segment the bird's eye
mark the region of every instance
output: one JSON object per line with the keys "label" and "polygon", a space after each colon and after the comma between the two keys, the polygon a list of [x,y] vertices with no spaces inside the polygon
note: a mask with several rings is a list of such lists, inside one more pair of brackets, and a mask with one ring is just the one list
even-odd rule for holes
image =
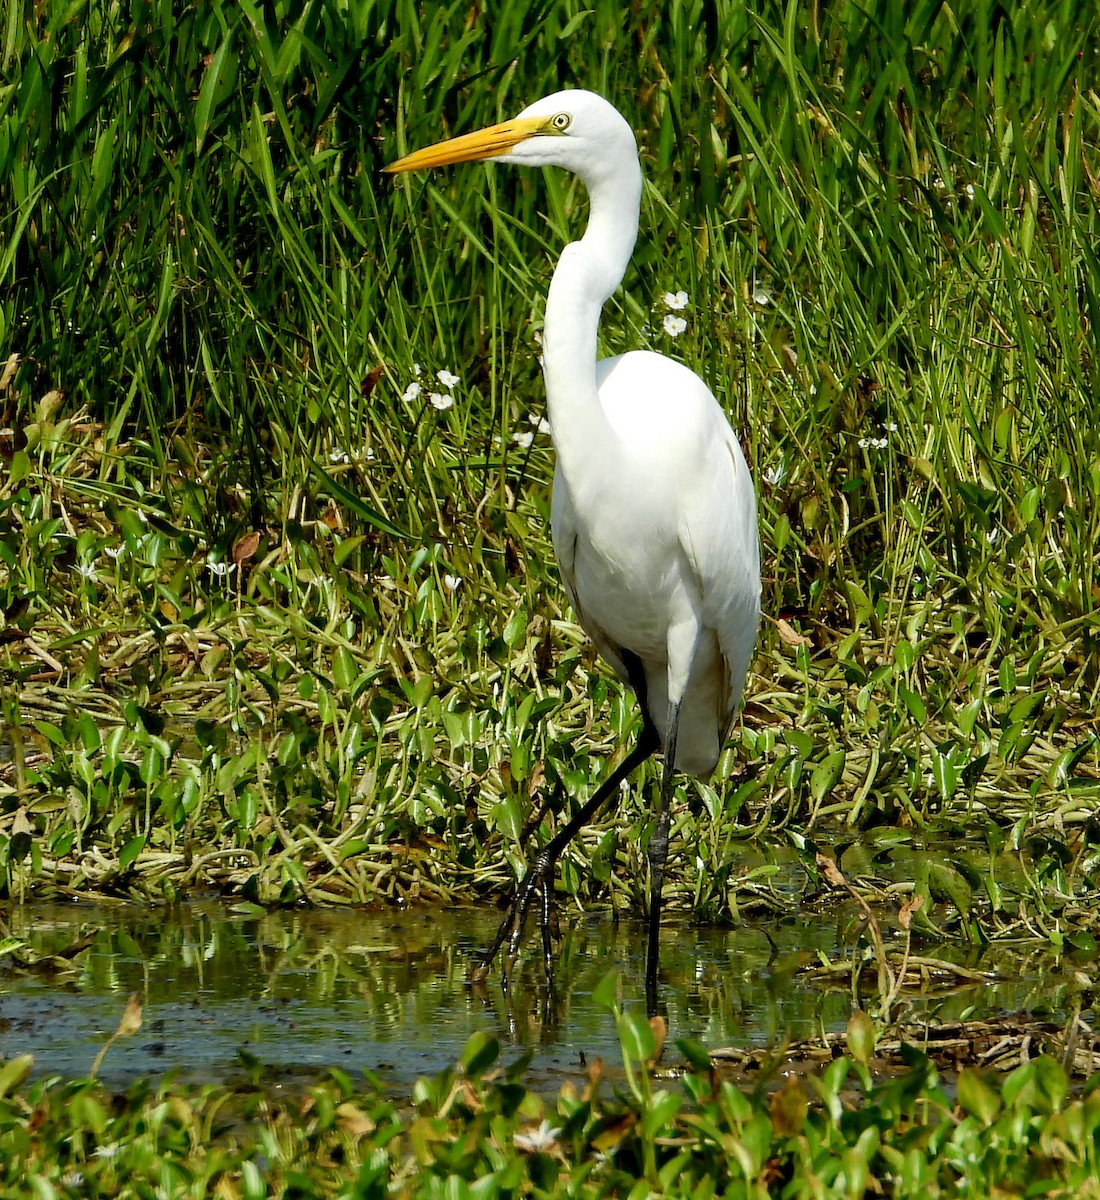
{"label": "bird's eye", "polygon": [[557,114],[552,118],[550,123],[554,130],[559,133],[563,133],[569,126],[571,122],[571,116],[567,113],[563,112]]}

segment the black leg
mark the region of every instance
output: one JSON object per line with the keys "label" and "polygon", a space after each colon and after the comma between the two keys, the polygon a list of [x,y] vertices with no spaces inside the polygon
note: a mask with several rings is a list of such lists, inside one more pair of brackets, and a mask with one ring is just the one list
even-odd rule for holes
{"label": "black leg", "polygon": [[[521,943],[528,912],[536,894],[543,894],[543,915],[548,917],[549,900],[557,858],[576,834],[618,790],[624,780],[659,748],[659,739],[651,721],[644,715],[642,732],[635,747],[589,800],[535,857],[517,891],[516,898],[475,974],[475,978],[483,979],[500,949],[508,941],[508,971]],[[544,952],[548,967],[552,964],[549,923],[546,919],[543,932]]]}
{"label": "black leg", "polygon": [[651,1017],[658,1015],[658,987],[659,939],[663,884],[668,854],[671,794],[675,770],[675,762],[680,706],[679,702],[670,705],[668,733],[664,750],[664,764],[656,813],[656,822],[649,844],[650,890],[648,942],[646,965],[646,991],[647,1015]]}

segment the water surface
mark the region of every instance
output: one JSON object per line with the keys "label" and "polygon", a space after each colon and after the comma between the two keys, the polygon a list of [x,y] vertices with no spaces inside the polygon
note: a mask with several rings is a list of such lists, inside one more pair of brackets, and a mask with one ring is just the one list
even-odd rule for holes
{"label": "water surface", "polygon": [[[0,1058],[32,1052],[38,1074],[83,1075],[118,1023],[130,993],[139,992],[145,1006],[142,1030],[110,1047],[101,1075],[112,1084],[172,1071],[197,1080],[224,1080],[254,1064],[297,1075],[339,1066],[354,1075],[368,1069],[395,1089],[454,1064],[469,1034],[482,1029],[500,1037],[508,1061],[527,1048],[534,1050],[533,1071],[551,1080],[576,1071],[593,1055],[619,1062],[613,1020],[591,997],[610,969],[619,970],[621,1003],[642,1009],[645,942],[641,923],[614,924],[606,917],[577,917],[565,931],[557,968],[557,1006],[545,1002],[536,931],[527,944],[530,959],[504,996],[496,973],[479,989],[467,983],[468,967],[491,938],[501,914],[493,910],[299,910],[250,913],[217,900],[154,910],[134,906],[34,905],[12,910],[11,931],[43,955],[59,952],[82,936],[91,940],[68,971],[22,973],[0,965]],[[768,1046],[845,1027],[852,1005],[845,981],[828,987],[801,971],[821,951],[836,957],[851,938],[851,913],[840,911],[725,929],[670,923],[662,929],[662,971],[672,1037],[693,1034],[709,1046]],[[915,1001],[918,1010],[955,1018],[975,1004],[980,1012],[1013,1012],[1034,1002],[1037,984],[1002,963],[1001,978],[978,986],[930,990]]]}

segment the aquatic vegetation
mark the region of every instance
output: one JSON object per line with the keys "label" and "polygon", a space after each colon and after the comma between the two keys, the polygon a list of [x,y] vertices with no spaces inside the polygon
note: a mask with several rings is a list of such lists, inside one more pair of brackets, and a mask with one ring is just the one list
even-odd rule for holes
{"label": "aquatic vegetation", "polygon": [[[705,21],[672,3],[660,31],[601,2],[568,21],[546,4],[514,5],[488,30],[462,6],[223,5],[106,6],[29,9],[3,36],[0,179],[0,883],[9,896],[126,894],[161,901],[210,885],[257,904],[483,897],[506,892],[525,858],[521,834],[545,838],[558,818],[544,798],[586,796],[634,717],[631,701],[596,663],[563,604],[546,532],[551,453],[541,431],[538,339],[546,244],[558,246],[581,221],[576,191],[557,175],[496,205],[496,175],[481,189],[434,181],[427,201],[381,180],[375,169],[417,135],[471,128],[556,85],[562,69],[613,95],[637,128],[649,182],[636,265],[604,321],[608,351],[643,343],[676,319],[676,351],[723,390],[758,480],[764,534],[766,627],[749,686],[746,716],[712,784],[677,792],[669,903],[724,921],[753,905],[780,918],[834,893],[815,856],[824,848],[878,912],[899,907],[877,868],[907,869],[918,938],[1031,938],[1059,948],[1095,945],[1099,755],[1095,639],[1100,469],[1090,331],[1098,289],[1096,179],[1100,169],[1095,16],[1087,4],[1036,4],[1010,18],[983,0],[885,10],[718,5]],[[579,904],[639,905],[647,807],[627,796],[621,815],[593,826],[562,862],[562,890]],[[798,853],[805,867],[798,891],[770,888],[767,866],[740,866],[747,843]]]}
{"label": "aquatic vegetation", "polygon": [[169,1194],[178,1196],[591,1195],[623,1194],[785,1196],[889,1194],[898,1197],[1008,1194],[1038,1185],[1050,1197],[1095,1196],[1100,1112],[1095,1093],[1075,1096],[1059,1063],[1043,1056],[1019,1066],[999,1082],[965,1070],[948,1090],[932,1062],[915,1047],[907,1048],[905,1071],[877,1083],[867,1069],[874,1036],[854,1020],[847,1033],[847,1051],[818,1073],[761,1080],[755,1088],[741,1089],[712,1068],[702,1047],[686,1041],[675,1052],[683,1067],[654,1078],[645,1065],[658,1049],[654,1031],[644,1020],[619,1014],[623,1060],[621,1072],[593,1062],[583,1085],[568,1084],[551,1097],[526,1086],[523,1059],[501,1068],[498,1043],[484,1034],[471,1038],[454,1070],[418,1082],[409,1099],[388,1098],[370,1077],[357,1082],[335,1069],[313,1083],[290,1086],[256,1072],[237,1084],[205,1087],[139,1083],[118,1094],[86,1080],[27,1082],[28,1061],[16,1059],[0,1068],[0,1182],[6,1197]]}
{"label": "aquatic vegetation", "polygon": [[[586,1086],[539,1096],[484,1038],[469,1045],[460,1070],[420,1084],[407,1104],[336,1073],[291,1095],[270,1079],[208,1088],[32,1079],[25,1059],[0,1065],[0,1188],[5,1196],[608,1193],[728,1195],[1096,1195],[1096,1090],[1073,1091],[1059,1061],[1037,1056],[1000,1077],[944,1076],[922,1049],[906,1050],[908,1071],[876,1079],[870,1065],[944,942],[1014,941],[1041,953],[1066,1063],[1094,988],[1100,854],[1097,629],[1100,466],[1094,326],[1100,309],[1098,17],[1087,0],[886,4],[666,3],[657,22],[644,6],[509,2],[486,20],[477,6],[305,1],[40,5],[21,0],[0,32],[0,889],[6,897],[132,896],[151,904],[214,888],[244,905],[467,899],[507,893],[534,839],[551,836],[562,805],[587,795],[635,717],[630,700],[597,664],[565,607],[547,537],[550,457],[538,378],[547,257],[584,219],[568,179],[470,188],[435,179],[424,197],[380,180],[378,169],[408,145],[483,125],[570,80],[610,94],[637,130],[648,180],[636,263],[603,322],[606,352],[659,341],[724,389],[761,493],[767,618],[741,726],[712,785],[681,788],[675,803],[668,903],[705,920],[796,920],[837,901],[862,904],[846,961],[814,964],[863,1003],[835,1062],[773,1091],[725,1081],[691,1043],[668,1049],[694,1065],[683,1081],[650,1077],[654,1030],[623,1017],[624,1083],[595,1067]],[[563,904],[640,906],[647,806],[632,793],[562,861]],[[40,966],[1,929],[5,969]]]}

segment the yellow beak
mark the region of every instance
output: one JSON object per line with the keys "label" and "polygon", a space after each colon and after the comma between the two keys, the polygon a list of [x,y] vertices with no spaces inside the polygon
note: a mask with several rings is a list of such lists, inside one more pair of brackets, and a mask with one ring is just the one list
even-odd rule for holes
{"label": "yellow beak", "polygon": [[472,133],[447,140],[414,152],[384,167],[386,173],[396,173],[471,161],[477,161],[507,153],[517,144],[544,130],[546,125],[545,117],[530,117],[509,120]]}

